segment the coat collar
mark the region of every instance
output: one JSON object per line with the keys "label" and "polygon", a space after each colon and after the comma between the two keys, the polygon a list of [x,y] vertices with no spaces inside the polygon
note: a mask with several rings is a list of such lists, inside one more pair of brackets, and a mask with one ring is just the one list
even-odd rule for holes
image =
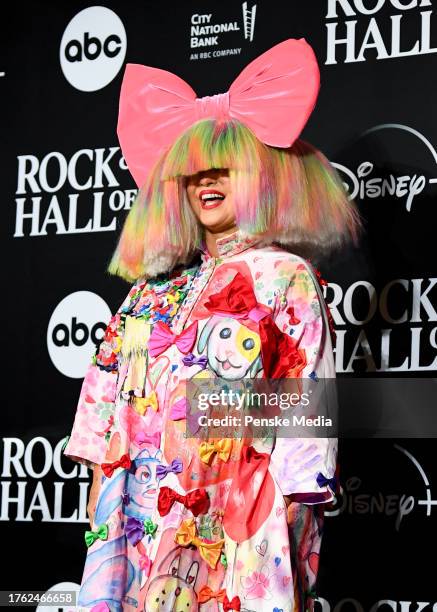
{"label": "coat collar", "polygon": [[[261,241],[261,237],[248,234],[239,229],[234,232],[218,239],[216,242],[219,258],[228,257],[239,253],[253,246]],[[212,258],[212,257],[207,248],[204,240],[202,240],[199,249],[201,253],[202,260],[206,261]]]}

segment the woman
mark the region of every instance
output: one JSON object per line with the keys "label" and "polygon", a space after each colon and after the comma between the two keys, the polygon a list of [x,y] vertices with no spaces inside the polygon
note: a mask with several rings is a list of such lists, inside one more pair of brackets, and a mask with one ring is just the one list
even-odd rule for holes
{"label": "woman", "polygon": [[170,72],[128,64],[122,87],[118,133],[126,161],[141,190],[127,218],[109,270],[134,283],[128,296],[111,320],[84,381],[71,437],[64,454],[95,469],[88,507],[92,530],[85,533],[88,550],[78,605],[98,610],[205,610],[288,611],[312,610],[322,529],[323,505],[334,497],[337,446],[335,438],[246,437],[205,439],[184,436],[192,421],[186,383],[204,385],[216,380],[237,383],[249,378],[317,380],[335,377],[328,315],[316,274],[308,262],[293,252],[320,254],[356,235],[359,220],[333,168],[319,151],[297,139],[314,105],[319,86],[317,61],[305,40],[286,40],[250,63],[225,94],[198,99],[188,85]]}

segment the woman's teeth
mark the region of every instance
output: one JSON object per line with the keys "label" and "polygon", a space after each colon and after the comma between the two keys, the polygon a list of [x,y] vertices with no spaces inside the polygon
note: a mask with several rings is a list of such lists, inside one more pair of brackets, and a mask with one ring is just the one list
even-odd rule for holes
{"label": "woman's teeth", "polygon": [[218,193],[207,193],[209,194],[204,194],[200,197],[202,204],[203,208],[211,208],[218,205],[221,201],[225,199],[225,195]]}

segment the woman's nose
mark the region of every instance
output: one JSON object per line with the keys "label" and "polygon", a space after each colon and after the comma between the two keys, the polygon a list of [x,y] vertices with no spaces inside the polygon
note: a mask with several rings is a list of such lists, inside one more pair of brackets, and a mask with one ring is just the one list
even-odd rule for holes
{"label": "woman's nose", "polygon": [[212,177],[207,176],[200,178],[199,184],[203,186],[208,186],[215,183],[216,181],[216,179]]}

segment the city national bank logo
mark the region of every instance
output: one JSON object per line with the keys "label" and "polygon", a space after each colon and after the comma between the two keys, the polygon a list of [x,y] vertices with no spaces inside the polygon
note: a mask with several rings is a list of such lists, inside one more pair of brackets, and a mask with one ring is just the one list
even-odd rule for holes
{"label": "city national bank logo", "polygon": [[432,34],[432,0],[373,0],[369,2],[361,0],[328,0],[326,19],[327,36],[325,64],[361,62],[375,59],[380,60],[433,53],[437,53],[437,47],[433,47]]}
{"label": "city national bank logo", "polygon": [[[341,514],[360,515],[384,515],[391,518],[394,523],[395,530],[399,531],[403,520],[415,511],[421,510],[425,516],[431,517],[432,511],[437,505],[437,499],[433,499],[430,482],[421,464],[407,449],[395,443],[392,447],[400,452],[406,459],[402,461],[399,473],[403,474],[410,473],[407,469],[407,462],[414,467],[414,471],[420,482],[419,489],[423,486],[423,494],[413,495],[405,492],[401,493],[377,491],[366,492],[362,487],[362,480],[356,476],[351,477],[346,480],[345,485],[340,487],[340,493],[332,504],[332,509],[325,512],[325,515],[333,517]],[[405,476],[402,480],[402,488],[407,484]],[[390,476],[388,482],[393,481]],[[414,483],[416,489],[418,484]]]}
{"label": "city national bank logo", "polygon": [[[254,37],[255,29],[256,12],[257,4],[249,6],[248,2],[243,2],[241,6],[242,11],[238,18],[231,20],[220,20],[220,18],[214,17],[213,13],[195,13],[191,15],[190,36],[190,45],[191,49],[196,49],[201,48],[200,52],[192,52],[190,55],[190,60],[208,59],[232,55],[237,55],[241,53],[241,47],[230,47],[231,41],[236,42],[241,41],[241,36],[247,41],[252,42]],[[214,47],[220,47],[228,42],[228,48],[215,49]]]}
{"label": "city national bank logo", "polygon": [[50,357],[55,367],[63,374],[71,378],[83,378],[98,344],[102,338],[107,325],[111,317],[111,312],[107,304],[100,296],[88,291],[78,291],[67,296],[57,305],[52,314],[49,323],[47,333],[47,344]]}
{"label": "city national bank logo", "polygon": [[[416,204],[415,199],[425,191],[426,187],[437,183],[437,151],[428,139],[416,130],[408,126],[400,124],[382,124],[365,131],[357,142],[359,148],[361,140],[372,139],[370,148],[375,156],[371,161],[367,159],[359,162],[356,167],[352,169],[344,164],[332,162],[342,177],[345,187],[349,194],[350,199],[371,201],[383,198],[402,202],[406,211],[411,212]],[[423,159],[422,166],[428,171],[418,172],[416,163],[414,170],[407,170],[414,153],[416,161],[419,157]],[[382,156],[378,158],[378,151],[382,151]]]}
{"label": "city national bank logo", "polygon": [[99,90],[109,84],[117,75],[123,64],[126,52],[127,40],[125,28],[119,17],[110,9],[101,6],[87,7],[74,16],[67,26],[62,37],[60,48],[60,63],[64,76],[71,85],[80,91],[91,92]]}

